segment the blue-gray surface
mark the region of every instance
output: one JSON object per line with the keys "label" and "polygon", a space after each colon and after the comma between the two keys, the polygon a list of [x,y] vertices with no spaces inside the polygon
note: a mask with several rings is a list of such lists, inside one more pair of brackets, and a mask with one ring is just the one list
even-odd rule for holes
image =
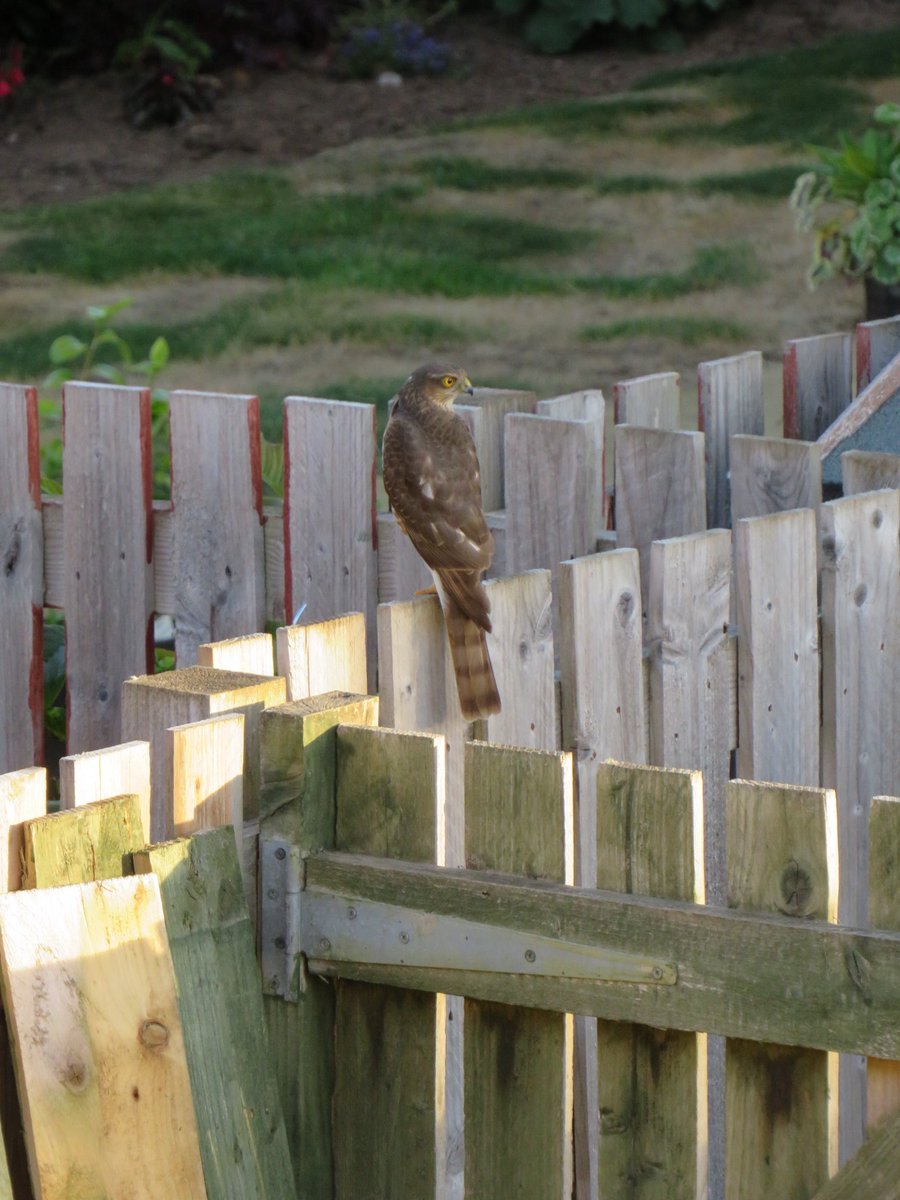
{"label": "blue-gray surface", "polygon": [[888,400],[869,417],[867,421],[840,443],[824,460],[822,466],[823,484],[842,484],[841,472],[840,456],[844,451],[855,450],[900,453],[900,388]]}

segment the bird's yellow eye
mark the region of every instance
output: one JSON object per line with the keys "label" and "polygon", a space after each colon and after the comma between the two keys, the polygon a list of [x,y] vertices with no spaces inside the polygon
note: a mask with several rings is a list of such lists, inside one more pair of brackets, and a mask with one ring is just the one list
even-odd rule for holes
{"label": "bird's yellow eye", "polygon": [[451,388],[456,382],[456,377],[452,375],[445,375],[441,381],[443,387],[447,389]]}

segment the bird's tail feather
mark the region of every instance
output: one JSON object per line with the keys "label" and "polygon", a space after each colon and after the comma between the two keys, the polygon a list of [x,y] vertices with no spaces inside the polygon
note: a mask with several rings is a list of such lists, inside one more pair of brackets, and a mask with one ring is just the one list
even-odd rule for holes
{"label": "bird's tail feather", "polygon": [[468,720],[487,717],[500,711],[501,702],[488,649],[485,631],[461,611],[451,597],[447,597],[444,606],[444,613],[462,715]]}

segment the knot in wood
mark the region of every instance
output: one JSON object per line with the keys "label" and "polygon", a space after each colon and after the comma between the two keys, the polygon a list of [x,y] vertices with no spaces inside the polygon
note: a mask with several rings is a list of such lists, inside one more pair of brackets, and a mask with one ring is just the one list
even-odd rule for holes
{"label": "knot in wood", "polygon": [[168,1028],[162,1022],[150,1019],[143,1022],[140,1029],[139,1039],[146,1048],[156,1051],[163,1049],[168,1045],[170,1034]]}
{"label": "knot in wood", "polygon": [[64,1070],[62,1078],[63,1085],[70,1091],[77,1094],[85,1091],[88,1085],[89,1077],[89,1070],[86,1063],[79,1061],[68,1062]]}
{"label": "knot in wood", "polygon": [[813,889],[811,878],[808,871],[795,860],[791,860],[784,869],[780,883],[783,902],[779,907],[782,912],[791,916],[806,916],[810,909]]}

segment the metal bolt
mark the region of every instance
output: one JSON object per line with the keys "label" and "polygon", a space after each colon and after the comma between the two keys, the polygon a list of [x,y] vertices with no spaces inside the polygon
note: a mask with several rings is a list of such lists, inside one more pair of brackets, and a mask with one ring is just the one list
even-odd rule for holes
{"label": "metal bolt", "polygon": [[663,969],[659,966],[654,966],[652,970],[652,978],[657,981],[662,979],[664,974]]}
{"label": "metal bolt", "polygon": [[536,960],[536,955],[535,951],[531,949],[527,949],[524,956],[526,961],[533,964]]}
{"label": "metal bolt", "polygon": [[331,950],[332,945],[330,941],[326,936],[319,939],[318,946],[323,953],[326,953]]}
{"label": "metal bolt", "polygon": [[357,909],[353,906],[349,906],[347,914],[348,915],[348,919],[352,920],[356,919],[357,915]]}
{"label": "metal bolt", "polygon": [[399,938],[400,942],[404,944],[408,944],[410,940],[410,936],[409,933],[404,931],[399,934]]}
{"label": "metal bolt", "polygon": [[275,851],[275,857],[280,860],[283,860],[286,856],[286,850],[282,847],[278,847]]}

